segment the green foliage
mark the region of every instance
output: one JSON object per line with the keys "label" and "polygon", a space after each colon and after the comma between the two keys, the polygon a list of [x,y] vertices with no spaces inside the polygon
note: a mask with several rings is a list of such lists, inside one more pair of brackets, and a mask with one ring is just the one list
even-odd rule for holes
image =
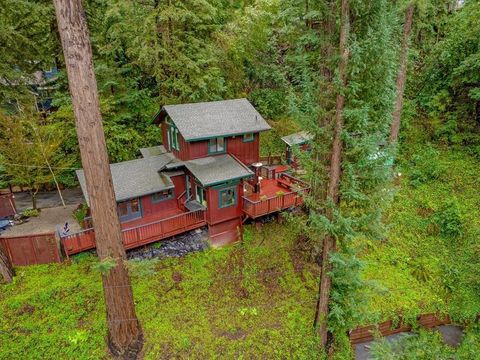
{"label": "green foliage", "polygon": [[79,208],[73,211],[73,215],[80,226],[83,226],[83,222],[87,215],[88,210],[88,206],[86,204],[82,204]]}
{"label": "green foliage", "polygon": [[[297,256],[294,246],[298,231],[276,224],[266,224],[260,233],[248,227],[246,233],[246,243],[189,255],[183,258],[145,261],[127,261],[131,277],[136,308],[145,336],[144,359],[192,358],[197,359],[223,358],[228,359],[238,358],[299,359],[322,359],[318,352],[318,341],[311,327],[317,290],[318,269]],[[85,359],[99,359],[107,356],[105,311],[100,274],[92,269],[99,262],[91,255],[74,256],[72,264],[53,264],[18,268],[14,283],[0,286],[0,359],[62,359],[66,358]]]}
{"label": "green foliage", "polygon": [[390,342],[382,339],[375,342],[372,346],[372,351],[373,359],[384,360],[405,360],[409,359],[428,360],[434,359],[443,360],[448,360],[452,359],[461,360],[477,359],[480,344],[479,340],[480,334],[478,327],[474,327],[468,328],[463,340],[458,348],[454,348],[444,344],[440,331],[421,331],[417,334],[408,335],[404,335]]}
{"label": "green foliage", "polygon": [[117,266],[117,262],[114,258],[108,257],[106,259],[100,260],[94,264],[92,266],[92,270],[93,270],[103,275],[107,275],[110,271],[112,269]]}
{"label": "green foliage", "polygon": [[478,35],[480,28],[477,20],[480,14],[480,4],[476,1],[466,1],[464,5],[439,26],[443,30],[431,35],[430,39],[432,43],[427,56],[422,59],[423,64],[421,68],[420,77],[414,83],[419,90],[419,104],[432,118],[436,119],[435,135],[439,138],[453,144],[478,145],[480,141],[478,134],[475,130],[477,124],[480,75],[480,47],[478,41]]}
{"label": "green foliage", "polygon": [[411,150],[413,155],[410,161],[401,167],[405,168],[407,167],[410,169],[409,174],[409,178],[410,182],[413,186],[417,186],[423,183],[426,183],[430,181],[439,179],[441,177],[443,170],[440,165],[439,158],[439,151],[432,146],[421,146]]}
{"label": "green foliage", "polygon": [[462,223],[459,204],[455,201],[448,201],[435,213],[434,218],[436,223],[440,230],[441,235],[447,238],[453,239],[460,236],[463,232],[463,225]]}
{"label": "green foliage", "polygon": [[21,214],[22,216],[27,218],[30,217],[37,217],[41,214],[40,213],[38,209],[24,209]]}

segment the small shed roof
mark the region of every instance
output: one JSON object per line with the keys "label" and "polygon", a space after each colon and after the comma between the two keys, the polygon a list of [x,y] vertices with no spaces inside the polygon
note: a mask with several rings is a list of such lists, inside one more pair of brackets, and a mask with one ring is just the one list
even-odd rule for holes
{"label": "small shed roof", "polygon": [[209,186],[236,179],[239,179],[252,176],[253,172],[245,166],[241,164],[228,154],[208,157],[186,161],[184,163],[188,170],[200,181],[203,186]]}
{"label": "small shed roof", "polygon": [[[115,196],[117,201],[121,201],[146,195],[169,189],[174,188],[174,184],[168,175],[160,172],[165,166],[173,160],[173,156],[167,153],[162,155],[128,161],[110,165]],[[89,201],[85,178],[83,170],[76,171],[85,199],[89,205]]]}
{"label": "small shed roof", "polygon": [[305,143],[313,139],[313,135],[306,131],[303,131],[296,133],[285,136],[281,138],[288,146],[300,145]]}
{"label": "small shed roof", "polygon": [[222,136],[238,135],[248,133],[264,131],[272,128],[270,126],[247,99],[236,99],[230,100],[163,106],[163,109],[170,117],[186,141],[192,141]]}

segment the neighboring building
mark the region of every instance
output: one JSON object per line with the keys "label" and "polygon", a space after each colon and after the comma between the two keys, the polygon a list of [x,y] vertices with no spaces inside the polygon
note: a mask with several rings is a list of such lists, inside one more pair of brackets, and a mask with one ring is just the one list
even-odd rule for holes
{"label": "neighboring building", "polygon": [[13,193],[8,193],[10,194],[0,194],[0,219],[4,218],[8,218],[12,217],[17,213]]}
{"label": "neighboring building", "polygon": [[[261,132],[269,130],[270,126],[246,99],[164,106],[155,119],[162,128],[163,145],[140,150],[144,158],[111,165],[112,177],[126,247],[131,248],[196,228],[207,225],[213,245],[220,245],[238,240],[242,234],[242,224],[248,218],[255,218],[302,204],[302,193],[308,190],[308,185],[284,173],[268,171],[259,163],[259,137]],[[64,239],[67,253],[74,253],[93,247],[81,241],[80,237],[90,236],[93,242],[92,229],[80,234],[73,234]],[[79,170],[77,174],[87,202],[88,198],[83,171]]]}
{"label": "neighboring building", "polygon": [[282,136],[282,140],[286,143],[287,147],[286,150],[286,154],[287,164],[291,166],[296,169],[299,167],[298,160],[295,156],[294,151],[295,146],[302,151],[310,151],[310,142],[313,138],[313,135],[305,131],[300,132],[296,133],[283,137]]}

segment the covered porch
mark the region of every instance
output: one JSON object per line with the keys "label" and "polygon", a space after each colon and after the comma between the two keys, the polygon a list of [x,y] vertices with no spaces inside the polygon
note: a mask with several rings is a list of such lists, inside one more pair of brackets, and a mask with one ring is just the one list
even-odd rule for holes
{"label": "covered porch", "polygon": [[247,191],[243,197],[243,205],[242,210],[247,216],[253,219],[272,213],[278,212],[289,208],[302,205],[304,202],[303,196],[309,192],[309,188],[308,184],[292,176],[283,172],[261,180],[258,192]]}

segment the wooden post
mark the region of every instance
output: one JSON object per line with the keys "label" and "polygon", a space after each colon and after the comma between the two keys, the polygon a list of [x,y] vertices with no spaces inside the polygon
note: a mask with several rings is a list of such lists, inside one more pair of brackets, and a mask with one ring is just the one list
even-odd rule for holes
{"label": "wooden post", "polygon": [[136,316],[130,279],[124,263],[126,257],[117,210],[102,123],[90,42],[85,13],[80,0],[54,0],[57,21],[64,54],[75,119],[82,163],[84,170],[95,232],[97,251],[100,259],[113,258],[116,264],[107,274],[102,275],[104,294],[106,304],[108,335],[108,346],[112,355],[117,358],[136,359],[143,345],[143,337],[139,321]]}

